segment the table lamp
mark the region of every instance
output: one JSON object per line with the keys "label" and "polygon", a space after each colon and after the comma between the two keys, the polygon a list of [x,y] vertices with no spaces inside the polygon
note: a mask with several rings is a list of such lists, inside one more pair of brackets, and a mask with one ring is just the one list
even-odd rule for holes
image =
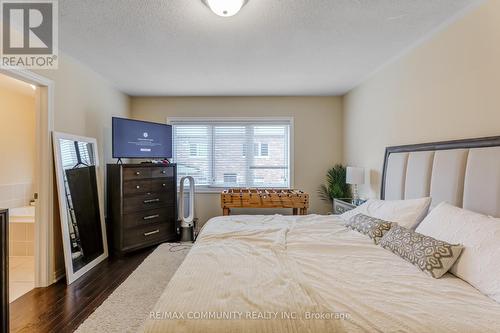
{"label": "table lamp", "polygon": [[353,189],[353,198],[355,201],[359,200],[358,185],[364,184],[365,182],[365,172],[364,168],[354,167],[347,167],[346,172],[346,182],[347,184],[351,184]]}

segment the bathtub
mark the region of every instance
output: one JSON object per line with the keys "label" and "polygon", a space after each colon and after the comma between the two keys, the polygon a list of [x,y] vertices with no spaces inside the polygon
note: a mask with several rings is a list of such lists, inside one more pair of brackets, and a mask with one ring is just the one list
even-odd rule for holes
{"label": "bathtub", "polygon": [[9,254],[13,257],[34,257],[35,229],[35,206],[26,206],[24,207],[18,207],[9,209],[9,226],[10,230],[9,235]]}
{"label": "bathtub", "polygon": [[33,206],[27,206],[23,207],[13,208],[9,209],[9,223],[35,223],[35,207]]}

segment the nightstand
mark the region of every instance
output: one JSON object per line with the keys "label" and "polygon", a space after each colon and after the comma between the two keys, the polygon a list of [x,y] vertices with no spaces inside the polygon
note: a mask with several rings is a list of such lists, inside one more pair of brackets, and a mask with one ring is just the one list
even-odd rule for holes
{"label": "nightstand", "polygon": [[333,214],[337,215],[342,214],[350,210],[354,209],[362,204],[367,201],[360,199],[356,200],[348,198],[341,198],[339,199],[335,198],[333,204]]}

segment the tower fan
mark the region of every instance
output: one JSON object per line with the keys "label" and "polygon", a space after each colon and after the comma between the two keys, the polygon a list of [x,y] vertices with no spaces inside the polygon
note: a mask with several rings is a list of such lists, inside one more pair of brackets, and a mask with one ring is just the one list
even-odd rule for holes
{"label": "tower fan", "polygon": [[[180,225],[180,238],[181,242],[194,242],[196,238],[196,234],[195,229],[196,220],[194,212],[195,188],[195,182],[193,177],[189,176],[181,177],[180,183],[179,200],[179,218],[178,218]],[[186,180],[188,183],[188,188],[186,191]]]}

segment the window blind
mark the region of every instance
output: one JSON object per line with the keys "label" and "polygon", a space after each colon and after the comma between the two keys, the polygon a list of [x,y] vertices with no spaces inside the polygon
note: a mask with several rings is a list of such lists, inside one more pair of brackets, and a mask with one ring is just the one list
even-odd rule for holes
{"label": "window blind", "polygon": [[[77,152],[75,145],[75,141],[63,139],[61,139],[59,143],[60,144],[62,161],[62,165],[64,169],[70,169],[77,165],[78,161]],[[78,150],[80,154],[80,158],[82,163],[89,165],[93,165],[94,163],[93,157],[92,144],[84,142],[77,142]]]}
{"label": "window blind", "polygon": [[191,118],[171,120],[169,123],[173,125],[173,161],[178,165],[178,177],[193,176],[197,186],[213,188],[242,187],[270,187],[285,188],[290,187],[290,142],[291,120],[235,120],[231,118],[225,119],[207,120]]}

